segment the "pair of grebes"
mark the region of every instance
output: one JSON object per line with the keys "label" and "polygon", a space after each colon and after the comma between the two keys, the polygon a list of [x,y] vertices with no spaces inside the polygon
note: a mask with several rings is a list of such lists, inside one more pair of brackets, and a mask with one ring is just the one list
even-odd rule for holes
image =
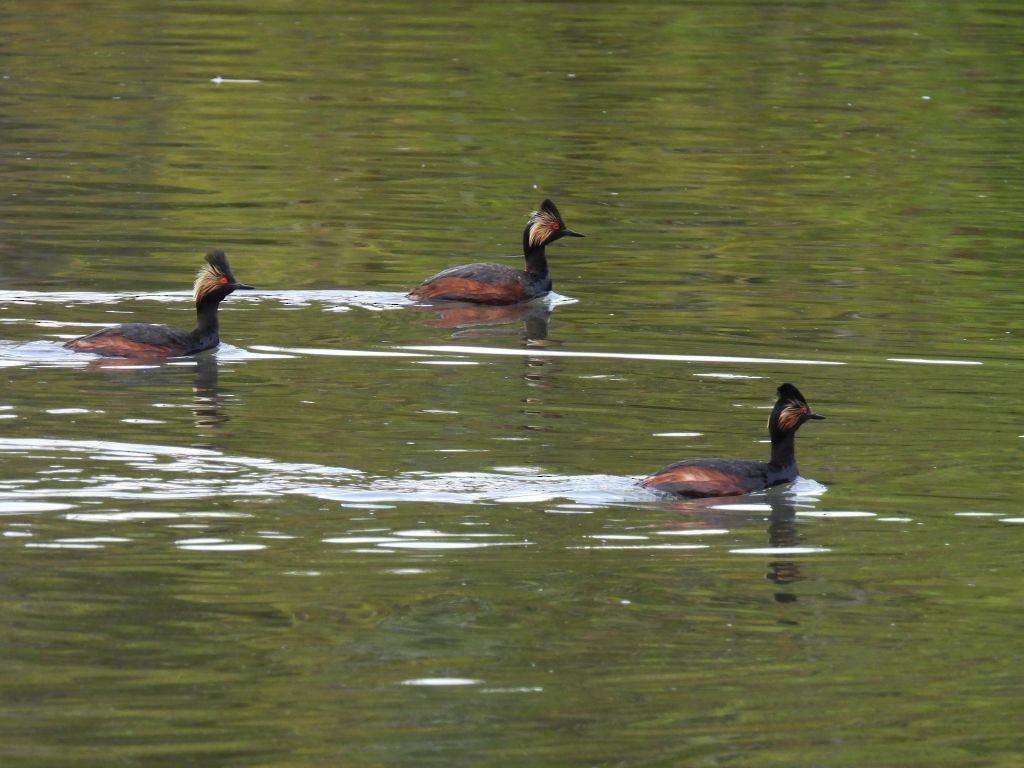
{"label": "pair of grebes", "polygon": [[[794,441],[797,430],[805,421],[825,418],[813,412],[797,388],[787,382],[778,387],[777,398],[768,422],[772,453],[768,462],[725,458],[692,459],[673,463],[642,479],[641,485],[681,497],[688,498],[740,495],[793,481],[797,476]],[[566,236],[583,237],[581,233],[568,228],[552,200],[544,200],[539,209],[531,214],[523,233],[524,271],[493,263],[479,263],[450,267],[424,281],[407,294],[412,298],[432,302],[463,302],[494,305],[515,304],[543,296],[553,288],[544,247]],[[154,324],[134,323],[118,325],[66,342],[66,348],[113,357],[173,357],[191,355],[219,345],[217,309],[221,301],[238,289],[254,288],[237,281],[223,251],[210,251],[193,285],[198,324],[191,332]]]}

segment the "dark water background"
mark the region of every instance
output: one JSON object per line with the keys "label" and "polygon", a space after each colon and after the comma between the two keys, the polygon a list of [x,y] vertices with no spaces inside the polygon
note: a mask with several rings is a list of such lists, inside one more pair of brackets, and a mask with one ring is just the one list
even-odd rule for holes
{"label": "dark water background", "polygon": [[[0,603],[0,761],[6,766],[1020,766],[1021,760],[1024,409],[1021,405],[1024,13],[1013,3],[302,3],[10,2],[0,9]],[[828,420],[804,427],[797,442],[803,480],[766,494],[687,505],[636,488],[635,478],[678,458],[703,455],[766,456],[764,424],[776,385],[792,380]],[[549,248],[557,295],[536,307],[484,312],[424,310],[402,297],[421,278],[453,263],[517,256],[525,217],[547,195],[586,237]],[[119,365],[65,352],[59,342],[108,323],[140,320],[190,326],[192,276],[210,247],[226,248],[239,278],[260,288],[223,304],[221,349],[191,360]]]}

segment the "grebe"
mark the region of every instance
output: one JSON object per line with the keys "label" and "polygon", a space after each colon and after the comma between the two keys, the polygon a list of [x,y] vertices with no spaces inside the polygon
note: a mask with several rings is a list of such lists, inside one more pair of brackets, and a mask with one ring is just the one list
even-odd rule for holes
{"label": "grebe", "polygon": [[237,289],[252,289],[253,287],[236,281],[223,250],[214,250],[206,255],[207,264],[198,272],[194,285],[197,320],[196,326],[191,332],[155,324],[132,323],[113,326],[66,342],[63,346],[79,352],[89,352],[105,356],[140,358],[185,356],[215,347],[219,344],[217,311],[221,301]]}
{"label": "grebe", "polygon": [[694,459],[673,463],[644,478],[641,485],[687,498],[742,495],[794,480],[798,475],[794,446],[795,433],[806,420],[820,420],[826,418],[813,412],[798,389],[790,383],[784,383],[777,390],[778,397],[768,421],[768,429],[771,439],[771,456],[768,462],[723,458]]}
{"label": "grebe", "polygon": [[459,301],[483,304],[513,304],[530,300],[548,293],[552,286],[545,253],[545,246],[565,236],[584,237],[581,233],[568,229],[551,199],[545,199],[538,210],[532,213],[523,232],[523,251],[526,264],[525,271],[494,263],[477,263],[451,267],[429,278],[408,293],[411,298],[426,300]]}

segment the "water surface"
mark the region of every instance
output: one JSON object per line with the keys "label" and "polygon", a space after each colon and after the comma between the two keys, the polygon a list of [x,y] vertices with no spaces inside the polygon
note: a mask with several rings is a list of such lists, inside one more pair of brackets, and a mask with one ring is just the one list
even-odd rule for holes
{"label": "water surface", "polygon": [[[1009,766],[1019,763],[1022,448],[1020,278],[1022,14],[977,2],[950,7],[789,4],[343,4],[194,6],[110,3],[101,12],[71,3],[45,14],[18,0],[5,6],[0,155],[8,190],[0,200],[0,534],[4,662],[0,676],[0,755],[5,765],[640,766],[654,765]],[[793,381],[826,418],[800,431],[800,481],[752,496],[681,503],[636,486],[637,478],[678,458],[715,455],[767,457],[765,423],[777,385]],[[557,295],[519,308],[422,307],[403,296],[420,279],[455,262],[517,258],[525,217],[547,195],[585,237],[548,249]],[[192,323],[191,278],[209,248],[224,247],[239,278],[259,288],[224,302],[217,352],[171,361],[106,361],[62,349],[62,341],[114,322]]]}

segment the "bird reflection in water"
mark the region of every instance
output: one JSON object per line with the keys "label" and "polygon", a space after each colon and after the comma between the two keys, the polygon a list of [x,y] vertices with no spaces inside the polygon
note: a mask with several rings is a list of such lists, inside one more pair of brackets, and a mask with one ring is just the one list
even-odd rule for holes
{"label": "bird reflection in water", "polygon": [[[804,579],[798,560],[785,557],[785,550],[802,546],[797,521],[796,505],[805,499],[795,498],[791,491],[776,488],[752,497],[745,497],[752,506],[768,506],[768,510],[736,509],[744,503],[737,501],[737,497],[717,497],[684,500],[680,499],[663,502],[664,506],[673,512],[686,514],[688,518],[665,527],[688,529],[696,532],[702,529],[734,529],[767,522],[767,548],[780,550],[777,559],[768,560],[765,576],[766,580],[782,587]],[[790,590],[779,590],[772,595],[777,603],[790,603],[798,601],[798,596]]]}
{"label": "bird reflection in water", "polygon": [[196,369],[193,387],[193,416],[197,429],[217,428],[231,419],[224,411],[225,395],[219,387],[219,367],[217,358],[214,353],[196,355]]}
{"label": "bird reflection in water", "polygon": [[[768,499],[771,509],[768,519],[768,545],[772,548],[793,548],[799,545],[800,539],[797,527],[796,507],[784,493],[776,492],[768,492]],[[800,567],[794,559],[770,560],[767,566],[766,579],[781,586],[788,585],[801,579]],[[797,602],[797,595],[790,591],[780,591],[775,593],[774,597],[777,602],[784,603]]]}
{"label": "bird reflection in water", "polygon": [[[511,305],[480,305],[464,303],[415,305],[418,311],[429,313],[431,317],[424,322],[431,327],[454,329],[453,338],[477,338],[522,336],[528,344],[546,341],[552,308],[549,303],[543,299]],[[506,327],[522,322],[522,330],[517,327]]]}
{"label": "bird reflection in water", "polygon": [[[180,382],[180,374],[190,366],[194,364],[191,407],[195,427],[200,430],[215,429],[231,419],[225,412],[226,400],[230,397],[220,388],[218,360],[215,352],[210,351],[177,361],[169,360],[144,360],[125,358],[104,358],[89,362],[87,369],[118,377],[119,381],[136,385],[160,386]],[[210,448],[217,447],[204,442],[196,443],[193,447]]]}
{"label": "bird reflection in water", "polygon": [[[558,344],[548,339],[549,326],[553,305],[542,298],[533,301],[510,305],[478,305],[466,303],[430,304],[417,305],[416,310],[430,314],[425,323],[432,327],[455,329],[452,335],[456,338],[467,339],[521,337],[526,348],[544,348]],[[538,423],[538,419],[548,419],[560,417],[545,410],[543,398],[538,390],[546,389],[557,366],[553,358],[527,355],[523,357],[524,372],[521,379],[533,391],[522,398],[523,411],[526,421],[520,428],[527,431],[547,431],[548,426]]]}
{"label": "bird reflection in water", "polygon": [[543,299],[517,304],[495,306],[472,304],[419,304],[416,308],[431,315],[426,324],[432,328],[454,328],[452,336],[458,339],[471,339],[520,336],[529,344],[545,341],[548,337],[548,325],[551,321],[551,305]]}

